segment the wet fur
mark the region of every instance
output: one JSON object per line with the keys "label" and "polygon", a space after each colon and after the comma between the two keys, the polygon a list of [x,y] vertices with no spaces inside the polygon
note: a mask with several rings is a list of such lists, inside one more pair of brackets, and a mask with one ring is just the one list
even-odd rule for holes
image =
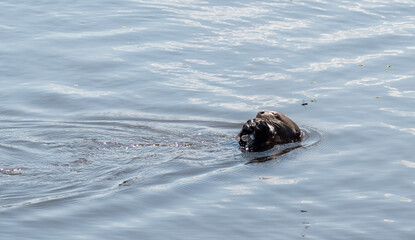
{"label": "wet fur", "polygon": [[275,111],[259,111],[255,119],[249,120],[243,125],[242,129],[237,138],[240,146],[245,150],[250,151],[262,151],[267,150],[273,147],[277,144],[283,144],[301,141],[301,131],[295,122],[283,114]]}

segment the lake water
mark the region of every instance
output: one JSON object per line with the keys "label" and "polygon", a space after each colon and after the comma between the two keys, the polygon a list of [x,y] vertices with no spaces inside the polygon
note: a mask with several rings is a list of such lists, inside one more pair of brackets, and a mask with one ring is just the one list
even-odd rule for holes
{"label": "lake water", "polygon": [[[413,150],[415,139],[415,1],[408,0],[327,1],[323,0],[239,1],[198,0],[42,1],[2,0],[0,6],[3,10],[0,19],[0,239],[403,239],[415,239],[415,159]],[[285,145],[260,153],[243,153],[238,147],[236,137],[244,121],[253,118],[258,110],[276,110],[292,118],[306,133],[306,138],[293,150],[282,155]]]}

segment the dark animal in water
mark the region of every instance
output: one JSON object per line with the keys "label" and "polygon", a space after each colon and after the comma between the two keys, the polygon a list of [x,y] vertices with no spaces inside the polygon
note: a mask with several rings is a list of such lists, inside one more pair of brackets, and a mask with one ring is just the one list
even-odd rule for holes
{"label": "dark animal in water", "polygon": [[275,111],[259,111],[255,119],[249,120],[243,125],[242,129],[237,138],[238,141],[241,148],[247,151],[264,151],[273,147],[277,144],[283,144],[301,141],[302,137],[302,132],[295,122],[283,114]]}

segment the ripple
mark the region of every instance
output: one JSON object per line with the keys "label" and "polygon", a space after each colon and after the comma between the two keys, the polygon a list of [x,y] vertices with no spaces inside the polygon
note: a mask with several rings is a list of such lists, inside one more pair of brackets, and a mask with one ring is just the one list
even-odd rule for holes
{"label": "ripple", "polygon": [[387,86],[385,86],[389,91],[388,95],[393,97],[404,98],[415,98],[415,91],[413,90],[404,90],[402,91],[398,90],[398,88]]}
{"label": "ripple", "polygon": [[[274,95],[269,95],[263,94],[259,95],[250,93],[249,95],[236,92],[237,91],[230,88],[238,84],[233,78],[227,75],[201,71],[193,68],[187,64],[179,62],[164,63],[166,64],[154,63],[150,63],[150,71],[163,75],[168,75],[172,78],[162,83],[162,85],[184,90],[202,92],[206,93],[209,92],[219,96],[224,96],[235,99],[235,100],[225,103],[221,102],[219,103],[211,102],[215,99],[209,98],[189,98],[193,104],[206,104],[212,107],[223,107],[231,109],[244,111],[253,107],[256,109],[262,108],[270,106],[277,107],[285,103],[289,103],[291,104],[300,102],[300,99],[294,98],[290,98]],[[266,73],[262,75],[255,76],[251,73],[247,72],[244,73],[238,72],[242,78],[246,73],[245,77],[255,80],[261,80],[272,81],[285,79],[288,76],[277,73]]]}
{"label": "ripple", "polygon": [[14,29],[15,27],[4,25],[0,25],[0,28],[5,29]]}
{"label": "ripple", "polygon": [[[387,21],[383,21],[380,25],[373,26],[361,28],[355,28],[348,30],[343,30],[331,33],[323,33],[317,38],[307,38],[301,37],[291,38],[287,38],[288,41],[297,42],[301,42],[306,45],[300,48],[310,48],[314,45],[319,44],[332,44],[337,42],[349,40],[354,39],[358,40],[364,38],[375,38],[384,35],[410,36],[414,36],[413,30],[415,29],[415,24],[411,21],[404,22],[400,21],[396,22]],[[415,19],[413,16],[408,19]]]}
{"label": "ripple", "polygon": [[415,162],[407,161],[408,160],[403,160],[402,159],[401,164],[409,168],[415,168]]}
{"label": "ripple", "polygon": [[406,117],[415,117],[415,112],[404,111],[391,108],[380,108],[380,110],[390,112],[395,114],[399,116]]}
{"label": "ripple", "polygon": [[205,60],[195,59],[185,59],[185,61],[189,63],[193,63],[201,65],[214,65],[217,63],[211,62],[209,62]]}
{"label": "ripple", "polygon": [[240,185],[233,185],[231,186],[223,187],[223,188],[231,193],[231,195],[249,195],[253,194],[253,190],[254,190],[252,186]]}
{"label": "ripple", "polygon": [[260,75],[250,76],[249,78],[253,80],[257,80],[272,81],[276,81],[286,79],[288,78],[288,75],[279,73],[271,72],[267,73],[261,74]]}
{"label": "ripple", "polygon": [[391,199],[395,201],[404,202],[408,203],[412,202],[412,199],[409,198],[396,195],[395,194],[385,193],[384,196],[386,198]]}
{"label": "ripple", "polygon": [[270,10],[266,8],[256,5],[236,6],[219,6],[208,6],[200,5],[193,9],[185,9],[181,8],[169,9],[171,11],[182,16],[186,16],[186,18],[197,20],[208,21],[212,23],[221,24],[229,24],[234,21],[244,22],[248,22],[247,18],[260,18],[264,14],[269,12]]}
{"label": "ripple", "polygon": [[381,126],[387,127],[388,128],[397,130],[402,132],[409,133],[413,135],[415,135],[415,128],[406,128],[397,126],[390,124],[385,123],[381,123]]}
{"label": "ripple", "polygon": [[50,85],[39,87],[34,87],[34,89],[39,89],[39,90],[47,88],[50,92],[57,93],[65,95],[78,95],[82,97],[95,98],[111,95],[116,93],[112,91],[101,91],[97,90],[91,91],[86,90],[81,87],[77,86],[74,86],[74,87],[56,84],[48,84]]}
{"label": "ripple", "polygon": [[154,42],[148,43],[116,46],[112,48],[117,51],[136,52],[140,52],[148,50],[156,50],[171,51],[176,52],[185,49],[194,49],[203,51],[224,50],[230,49],[227,47],[219,47],[213,46],[208,43],[206,43],[195,41],[191,42],[167,41],[163,41],[159,42]]}
{"label": "ripple", "polygon": [[270,64],[272,63],[273,64],[282,62],[282,59],[278,58],[261,57],[260,57],[256,57],[258,58],[252,58],[252,61],[257,62],[264,62]]}
{"label": "ripple", "polygon": [[[171,120],[123,120],[108,118],[104,120],[60,122],[36,121],[13,122],[14,135],[4,134],[4,141],[7,146],[12,141],[15,149],[25,149],[33,160],[40,158],[40,161],[17,161],[22,168],[0,167],[0,175],[16,175],[15,184],[10,184],[13,179],[9,179],[5,184],[4,203],[0,208],[12,208],[71,198],[82,201],[86,198],[108,195],[121,189],[138,185],[145,189],[150,186],[161,189],[170,189],[178,184],[187,184],[215,173],[219,167],[230,167],[238,163],[232,159],[234,147],[228,143],[233,137],[233,129],[226,128],[217,133],[219,125],[230,125],[224,122],[208,122]],[[12,139],[19,132],[23,132],[29,141],[17,141]],[[14,199],[11,194],[16,191],[27,192],[18,199]],[[37,188],[35,192],[27,190]],[[222,156],[216,155],[219,150]]]}
{"label": "ripple", "polygon": [[359,56],[355,58],[332,58],[330,61],[326,62],[311,63],[308,67],[302,67],[290,69],[287,69],[287,71],[292,72],[315,72],[322,71],[326,70],[330,68],[338,68],[343,67],[346,65],[356,64],[361,63],[365,61],[379,58],[387,56],[396,56],[403,53],[403,51],[401,50],[384,50],[382,53],[370,54]]}
{"label": "ripple", "polygon": [[381,8],[385,7],[385,5],[378,3],[356,2],[357,3],[350,3],[347,5],[339,5],[340,8],[342,8],[352,11],[363,13],[367,15],[376,16],[383,18],[385,18],[383,15],[374,13],[369,11],[368,9],[372,9]]}
{"label": "ripple", "polygon": [[299,28],[304,28],[308,27],[309,23],[304,20],[293,19],[289,18],[286,18],[280,21],[271,21],[266,24],[259,25],[251,27],[241,27],[234,29],[228,29],[212,32],[217,35],[215,36],[198,40],[212,43],[213,44],[231,46],[239,46],[245,43],[253,43],[262,44],[270,46],[274,46],[281,45],[283,41],[282,39],[278,38],[278,32],[284,30],[286,31]]}
{"label": "ripple", "polygon": [[280,177],[278,176],[268,176],[264,177],[260,177],[259,179],[269,184],[274,185],[286,185],[297,184],[302,181],[308,180],[308,178],[288,178],[290,179]]}
{"label": "ripple", "polygon": [[379,79],[374,77],[364,78],[363,78],[359,80],[353,80],[349,81],[344,85],[360,85],[367,86],[384,85],[385,83],[389,83],[399,81],[413,77],[412,75],[394,75],[392,79],[389,78],[385,79]]}
{"label": "ripple", "polygon": [[141,32],[147,29],[145,28],[138,28],[134,27],[126,28],[121,28],[120,26],[120,29],[114,29],[102,31],[98,31],[76,32],[72,33],[64,32],[60,32],[62,33],[56,32],[48,35],[35,38],[36,39],[60,39],[64,38],[69,39],[79,39],[84,38],[101,37],[112,36],[131,33]]}
{"label": "ripple", "polygon": [[316,87],[307,90],[299,91],[294,92],[294,93],[299,94],[301,94],[309,98],[314,98],[326,96],[329,96],[329,92],[343,89],[342,87]]}

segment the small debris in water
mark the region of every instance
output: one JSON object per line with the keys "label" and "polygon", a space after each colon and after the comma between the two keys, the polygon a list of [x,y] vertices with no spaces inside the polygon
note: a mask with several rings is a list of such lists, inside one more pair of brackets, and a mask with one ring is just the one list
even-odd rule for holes
{"label": "small debris in water", "polygon": [[393,66],[389,65],[386,65],[386,67],[391,68]]}
{"label": "small debris in water", "polygon": [[309,101],[312,102],[313,102],[313,103],[318,101],[316,100],[318,99],[313,99]]}

